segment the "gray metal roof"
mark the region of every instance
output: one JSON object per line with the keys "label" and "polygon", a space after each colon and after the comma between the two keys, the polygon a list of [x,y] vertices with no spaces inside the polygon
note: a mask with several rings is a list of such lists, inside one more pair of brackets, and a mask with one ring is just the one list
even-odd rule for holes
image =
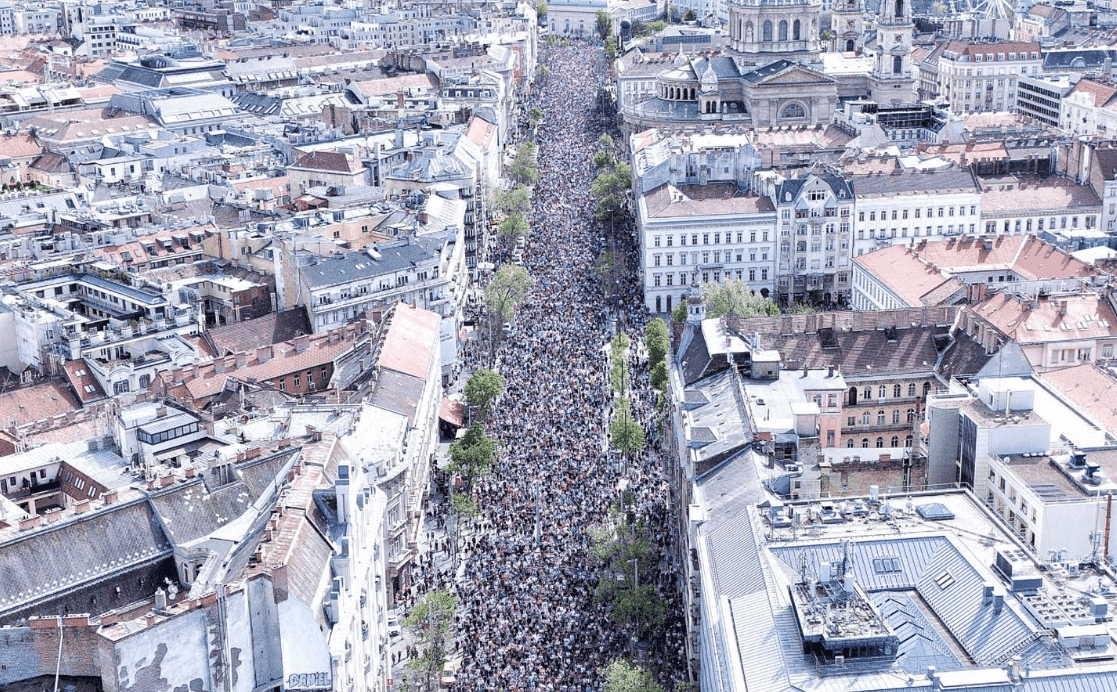
{"label": "gray metal roof", "polygon": [[316,264],[301,268],[303,281],[311,288],[315,288],[352,283],[403,270],[413,266],[431,261],[442,247],[442,240],[411,236],[405,240],[375,246],[380,255],[377,260],[364,251],[346,253],[338,256],[321,258]]}
{"label": "gray metal roof", "polygon": [[149,434],[155,434],[175,429],[176,428],[198,422],[198,419],[192,415],[187,413],[178,413],[178,414],[159,419],[140,426],[139,430]]}

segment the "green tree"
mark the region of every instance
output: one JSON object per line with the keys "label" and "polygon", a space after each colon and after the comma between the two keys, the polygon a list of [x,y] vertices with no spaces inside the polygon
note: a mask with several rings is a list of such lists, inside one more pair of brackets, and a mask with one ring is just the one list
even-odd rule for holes
{"label": "green tree", "polygon": [[602,150],[611,151],[615,149],[615,140],[607,133],[603,133],[599,136],[598,141],[599,146]]}
{"label": "green tree", "polygon": [[479,410],[482,417],[487,415],[493,401],[503,393],[507,381],[500,374],[488,369],[480,369],[472,374],[463,389],[463,393],[470,406]]}
{"label": "green tree", "polygon": [[595,153],[593,160],[595,165],[599,169],[604,169],[613,167],[615,165],[616,161],[613,155],[608,151],[599,151]]}
{"label": "green tree", "polygon": [[671,315],[673,322],[677,324],[681,324],[685,322],[687,318],[687,308],[685,302],[682,302],[672,310]]}
{"label": "green tree", "polygon": [[665,361],[658,361],[652,368],[650,375],[650,381],[653,387],[661,391],[666,391],[666,387],[668,383],[668,375],[667,366]]}
{"label": "green tree", "polygon": [[496,455],[496,445],[494,440],[486,434],[480,422],[474,422],[462,437],[450,445],[449,450],[451,461],[447,470],[461,474],[470,480],[479,476],[487,475],[491,471]]}
{"label": "green tree", "polygon": [[525,185],[519,185],[509,189],[499,190],[492,196],[492,207],[506,214],[518,213],[522,214],[530,212],[531,206],[531,189]]}
{"label": "green tree", "polygon": [[667,21],[657,20],[643,25],[641,36],[652,36],[664,30],[667,26]]}
{"label": "green tree", "polygon": [[516,153],[513,161],[508,170],[509,177],[518,185],[534,185],[539,179],[540,175],[535,155],[535,146],[529,141],[521,144]]}
{"label": "green tree", "polygon": [[415,633],[419,640],[420,657],[407,661],[406,668],[414,686],[426,692],[438,689],[441,671],[447,659],[445,642],[451,632],[456,601],[452,595],[444,591],[434,591],[428,593],[416,604],[411,613],[405,621],[405,625]]}
{"label": "green tree", "polygon": [[605,681],[605,692],[664,692],[650,671],[638,664],[625,659],[616,659],[601,671]]}
{"label": "green tree", "polygon": [[706,302],[706,318],[718,318],[724,316],[749,317],[781,314],[777,304],[772,300],[753,294],[747,283],[739,279],[731,279],[721,282],[703,283],[702,292]]}
{"label": "green tree", "polygon": [[523,303],[534,284],[534,280],[523,267],[511,265],[502,265],[496,272],[492,280],[485,290],[486,305],[491,313],[503,321],[511,320],[519,306]]}
{"label": "green tree", "polygon": [[[663,626],[665,606],[654,586],[653,577],[658,559],[643,521],[636,521],[632,513],[622,505],[612,507],[607,523],[590,528],[591,553],[602,565],[594,599],[611,605],[609,617],[616,625],[633,625],[640,637]],[[627,503],[627,494],[621,501]]]}
{"label": "green tree", "polygon": [[683,19],[685,21],[694,21],[696,18],[696,13],[691,9],[684,14]]}
{"label": "green tree", "polygon": [[542,111],[538,108],[533,108],[530,113],[529,121],[533,126],[538,125],[541,121],[543,116]]}
{"label": "green tree", "polygon": [[599,174],[592,183],[591,190],[598,203],[597,217],[604,221],[620,218],[623,214],[625,196],[632,183],[631,169],[627,164],[618,163],[613,169]]}
{"label": "green tree", "polygon": [[816,308],[808,303],[797,301],[786,311],[789,314],[799,315],[808,314],[815,312]]}
{"label": "green tree", "polygon": [[614,36],[610,35],[605,41],[605,50],[607,58],[611,63],[616,58],[618,50],[616,39]]}
{"label": "green tree", "polygon": [[459,544],[461,533],[465,525],[479,513],[476,502],[470,495],[463,493],[453,493],[451,497],[451,503],[453,519],[450,529],[452,539],[453,557],[453,570],[457,570],[460,549]]}
{"label": "green tree", "polygon": [[546,0],[536,0],[536,6],[537,14],[540,20],[542,20],[546,18],[548,8]]}
{"label": "green tree", "polygon": [[645,343],[648,353],[649,363],[654,367],[655,364],[665,361],[668,348],[668,333],[666,324],[662,318],[654,318],[648,322],[645,328]]}
{"label": "green tree", "polygon": [[525,216],[517,211],[505,217],[498,226],[497,233],[498,237],[507,241],[510,245],[514,243],[521,237],[527,237],[530,233],[530,227]]}
{"label": "green tree", "polygon": [[600,11],[596,13],[595,26],[595,32],[600,39],[604,42],[612,33],[612,21],[609,15],[605,11]]}
{"label": "green tree", "polygon": [[645,432],[634,417],[631,411],[631,406],[627,398],[618,398],[614,419],[610,425],[610,438],[613,448],[623,453],[627,456],[632,456],[642,451],[645,445]]}

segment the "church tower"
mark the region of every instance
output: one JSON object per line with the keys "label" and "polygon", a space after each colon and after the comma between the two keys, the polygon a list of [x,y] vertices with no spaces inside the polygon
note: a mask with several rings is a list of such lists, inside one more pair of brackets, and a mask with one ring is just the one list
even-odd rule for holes
{"label": "church tower", "polygon": [[864,46],[864,10],[861,0],[834,0],[831,9],[831,51],[841,53],[852,53],[861,54]]}
{"label": "church tower", "polygon": [[871,79],[873,100],[882,105],[908,103],[915,100],[915,81],[911,55],[913,30],[911,0],[882,0],[877,22],[877,53]]}
{"label": "church tower", "polygon": [[819,32],[820,0],[730,0],[728,7],[729,21],[729,50],[736,56],[739,65],[765,65],[781,59],[807,65],[819,62],[820,47]]}

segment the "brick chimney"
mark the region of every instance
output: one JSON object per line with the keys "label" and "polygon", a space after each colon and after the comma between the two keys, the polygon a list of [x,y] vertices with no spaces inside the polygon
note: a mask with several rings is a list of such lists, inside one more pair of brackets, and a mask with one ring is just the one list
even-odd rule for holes
{"label": "brick chimney", "polygon": [[75,514],[82,514],[88,512],[90,509],[91,503],[89,499],[83,499],[74,505],[74,510]]}
{"label": "brick chimney", "polygon": [[273,357],[273,347],[269,345],[257,347],[256,353],[257,361],[261,363],[268,361]]}
{"label": "brick chimney", "polygon": [[306,350],[309,344],[309,336],[305,335],[297,337],[293,340],[294,350],[296,353],[300,353]]}
{"label": "brick chimney", "polygon": [[103,500],[106,505],[111,504],[117,501],[119,496],[117,491],[113,490],[104,494],[102,497]]}
{"label": "brick chimney", "polygon": [[33,515],[19,521],[19,530],[27,530],[38,526],[42,521],[42,517],[38,515]]}

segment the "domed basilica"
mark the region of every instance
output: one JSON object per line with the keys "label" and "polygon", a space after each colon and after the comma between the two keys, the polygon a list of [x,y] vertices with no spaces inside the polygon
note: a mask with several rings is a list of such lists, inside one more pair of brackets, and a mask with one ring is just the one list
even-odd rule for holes
{"label": "domed basilica", "polygon": [[[721,53],[687,54],[681,51],[655,75],[655,94],[645,100],[626,99],[622,108],[626,122],[635,127],[727,122],[755,128],[789,125],[829,124],[840,99],[867,98],[886,105],[914,101],[914,80],[911,63],[911,20],[909,0],[882,0],[881,11],[875,22],[879,46],[875,60],[856,63],[866,65],[860,72],[847,69],[827,70],[819,29],[820,0],[731,0],[728,9],[728,44]],[[852,57],[861,57],[863,9],[859,0],[838,0],[833,6],[834,45],[828,46]]]}

